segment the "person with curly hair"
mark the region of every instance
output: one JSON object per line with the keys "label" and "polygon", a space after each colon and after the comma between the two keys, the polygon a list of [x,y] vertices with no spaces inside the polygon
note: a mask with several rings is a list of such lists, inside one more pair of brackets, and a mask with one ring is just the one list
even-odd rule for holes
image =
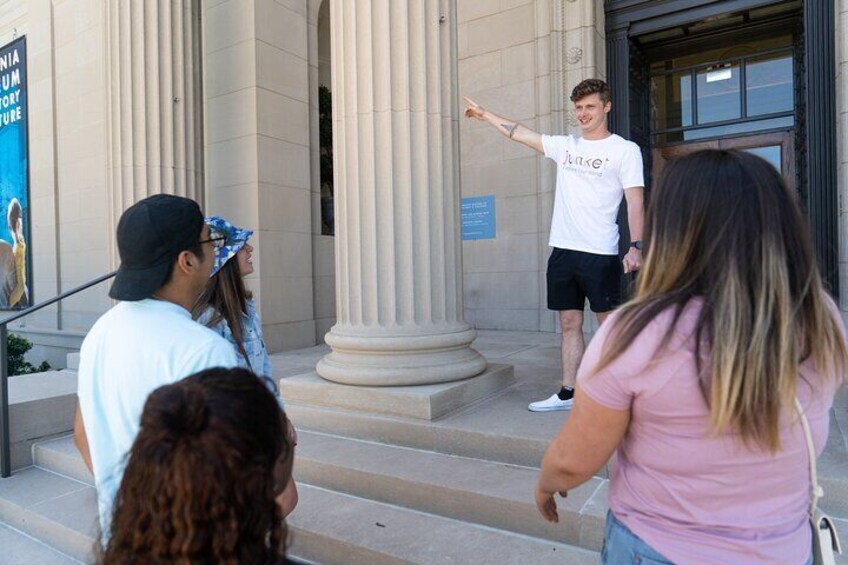
{"label": "person with curly hair", "polygon": [[104,564],[162,563],[271,564],[285,563],[286,531],[283,510],[276,500],[291,477],[294,450],[289,438],[287,418],[274,397],[260,377],[247,370],[215,368],[200,372],[175,383],[158,388],[147,399],[141,418],[141,428],[129,453],[126,469],[115,500],[110,536],[102,560]]}

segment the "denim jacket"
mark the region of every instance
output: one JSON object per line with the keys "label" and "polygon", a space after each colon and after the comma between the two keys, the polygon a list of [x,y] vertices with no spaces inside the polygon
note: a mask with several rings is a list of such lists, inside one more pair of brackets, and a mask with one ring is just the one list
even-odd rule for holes
{"label": "denim jacket", "polygon": [[243,345],[247,358],[239,351],[227,321],[223,318],[213,325],[209,325],[215,314],[214,310],[210,305],[201,315],[197,321],[211,329],[233,344],[239,361],[239,366],[248,369],[261,376],[272,377],[272,370],[270,360],[263,339],[261,320],[256,310],[254,299],[246,300],[247,312],[243,317],[244,328]]}

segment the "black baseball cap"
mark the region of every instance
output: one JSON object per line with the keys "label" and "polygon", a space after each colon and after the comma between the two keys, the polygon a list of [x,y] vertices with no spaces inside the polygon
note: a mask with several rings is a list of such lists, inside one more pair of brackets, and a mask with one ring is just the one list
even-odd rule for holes
{"label": "black baseball cap", "polygon": [[119,221],[117,229],[117,242],[121,263],[109,293],[112,298],[125,301],[135,301],[150,297],[164,284],[171,265],[181,251],[191,248],[198,244],[204,223],[204,217],[198,204],[191,199],[167,194],[158,194],[143,199],[125,210]]}

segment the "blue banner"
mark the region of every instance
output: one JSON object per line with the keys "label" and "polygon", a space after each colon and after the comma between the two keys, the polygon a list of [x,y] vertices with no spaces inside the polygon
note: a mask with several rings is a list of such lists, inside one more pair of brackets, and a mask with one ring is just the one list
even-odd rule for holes
{"label": "blue banner", "polygon": [[31,302],[30,273],[30,255],[27,248],[30,234],[28,140],[28,122],[26,76],[26,44],[24,36],[0,49],[0,310],[15,310],[27,307]]}
{"label": "blue banner", "polygon": [[462,240],[492,239],[496,237],[496,228],[495,199],[493,195],[485,196],[462,198],[461,202]]}

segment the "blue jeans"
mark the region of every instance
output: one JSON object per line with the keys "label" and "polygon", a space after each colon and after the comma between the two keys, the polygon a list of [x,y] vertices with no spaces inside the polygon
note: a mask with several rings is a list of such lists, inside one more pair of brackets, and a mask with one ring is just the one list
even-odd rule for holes
{"label": "blue jeans", "polygon": [[605,565],[674,565],[670,561],[643,541],[633,533],[609,511],[607,516],[603,548],[601,554],[601,562]]}
{"label": "blue jeans", "polygon": [[[650,565],[674,565],[670,561],[643,541],[631,531],[609,511],[607,516],[603,548],[601,554],[601,562],[605,565],[635,565],[639,564]],[[807,561],[807,565],[813,565],[813,556]]]}

